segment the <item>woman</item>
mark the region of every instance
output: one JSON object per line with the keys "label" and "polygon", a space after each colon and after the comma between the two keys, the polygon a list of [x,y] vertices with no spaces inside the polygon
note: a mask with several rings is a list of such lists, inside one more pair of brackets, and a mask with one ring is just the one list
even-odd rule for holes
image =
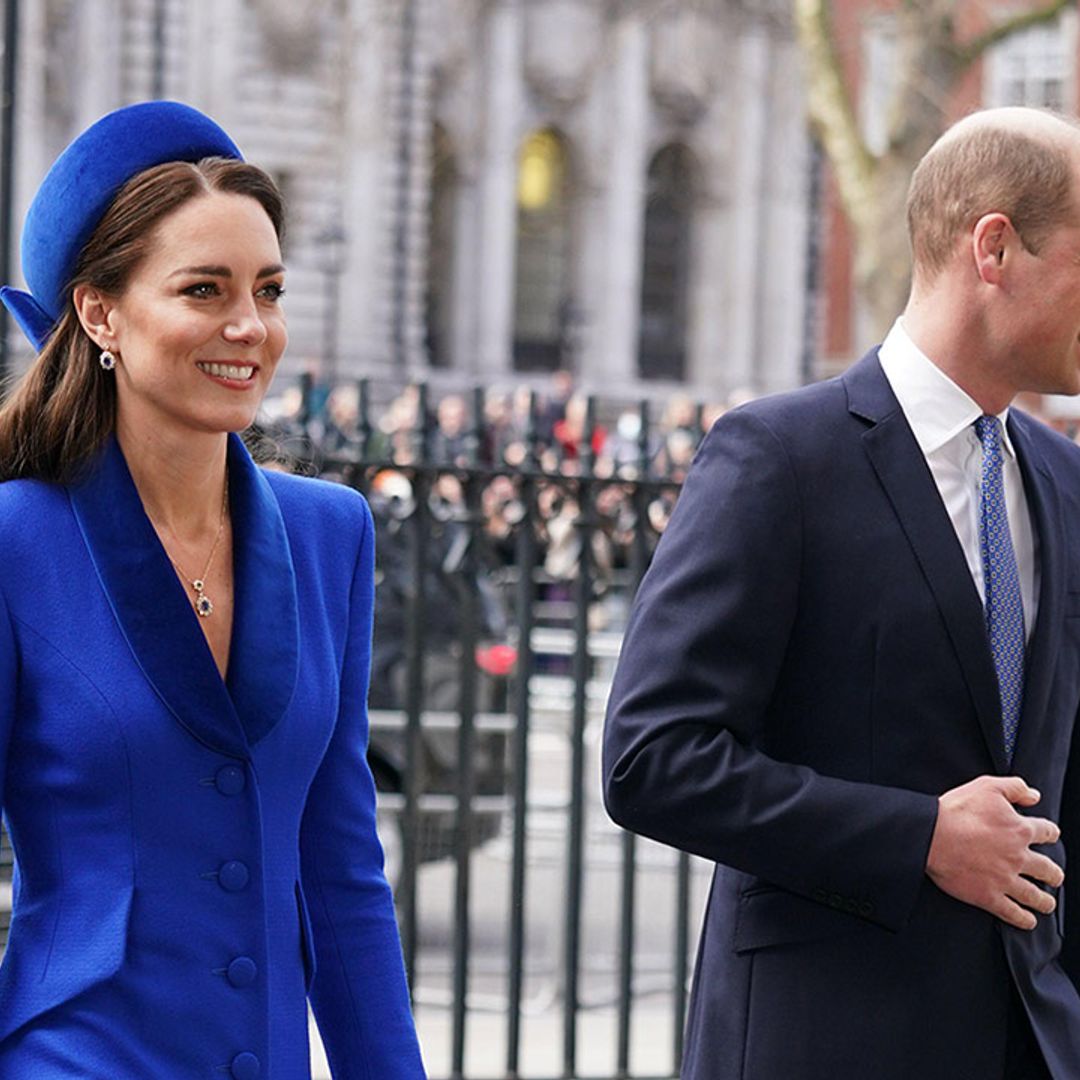
{"label": "woman", "polygon": [[90,127],[56,161],[29,210],[21,246],[30,295],[5,288],[2,298],[41,353],[0,412],[0,542],[7,568],[0,581],[0,790],[18,864],[10,939],[0,974],[0,1078],[294,1080],[309,1077],[306,996],[310,997],[336,1079],[414,1079],[424,1075],[409,1010],[393,907],[375,831],[375,795],[364,754],[373,585],[372,519],[361,497],[342,487],[258,470],[235,433],[250,425],[286,344],[279,192],[213,122],[185,105],[153,101],[117,111]]}

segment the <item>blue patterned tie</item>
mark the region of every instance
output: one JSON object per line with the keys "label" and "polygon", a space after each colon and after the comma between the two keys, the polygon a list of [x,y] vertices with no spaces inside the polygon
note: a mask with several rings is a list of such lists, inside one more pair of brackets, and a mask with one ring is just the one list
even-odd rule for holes
{"label": "blue patterned tie", "polygon": [[1004,744],[1007,759],[1012,759],[1023,696],[1024,652],[1025,647],[1024,616],[1018,569],[1008,522],[1003,480],[1002,425],[996,416],[983,415],[973,425],[983,450],[981,488],[980,527],[985,590],[985,613],[991,649],[996,669],[1002,712]]}

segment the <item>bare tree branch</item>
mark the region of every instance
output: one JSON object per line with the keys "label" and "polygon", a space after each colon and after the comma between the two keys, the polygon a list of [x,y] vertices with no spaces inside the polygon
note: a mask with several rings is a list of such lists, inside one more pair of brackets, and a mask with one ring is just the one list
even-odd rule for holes
{"label": "bare tree branch", "polygon": [[969,65],[980,57],[989,49],[1012,35],[1034,26],[1054,21],[1075,0],[1051,0],[1044,5],[1025,12],[1018,13],[995,24],[972,40],[957,48],[958,58],[962,66]]}
{"label": "bare tree branch", "polygon": [[846,211],[857,228],[865,223],[870,210],[869,197],[876,160],[867,148],[859,130],[851,97],[846,86],[840,60],[831,31],[827,0],[794,0],[795,27],[807,65],[808,109],[810,119],[824,147],[834,173]]}

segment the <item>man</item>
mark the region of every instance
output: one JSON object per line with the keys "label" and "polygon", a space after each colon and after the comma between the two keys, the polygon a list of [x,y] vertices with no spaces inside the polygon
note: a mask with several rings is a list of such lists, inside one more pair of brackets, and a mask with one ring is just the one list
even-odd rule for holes
{"label": "man", "polygon": [[1062,117],[1023,108],[977,113],[951,128],[928,153],[912,178],[908,210],[915,265],[910,301],[884,344],[835,380],[751,404],[723,416],[704,442],[635,604],[611,698],[604,742],[604,792],[611,816],[626,827],[716,862],[690,1008],[683,1076],[689,1080],[1063,1080],[1080,1077],[1080,1000],[1070,976],[1080,972],[1080,898],[1064,904],[1065,844],[1080,838],[1080,766],[1066,770],[1080,693],[1080,451],[1008,405],[1018,391],[1080,392],[1080,129]]}

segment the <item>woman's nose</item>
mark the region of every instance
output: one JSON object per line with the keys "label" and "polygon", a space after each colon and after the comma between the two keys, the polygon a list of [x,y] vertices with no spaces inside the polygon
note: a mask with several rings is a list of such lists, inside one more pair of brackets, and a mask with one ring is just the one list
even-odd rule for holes
{"label": "woman's nose", "polygon": [[267,338],[267,330],[253,299],[237,303],[229,313],[227,322],[223,330],[223,336],[230,341],[246,344],[259,345]]}

